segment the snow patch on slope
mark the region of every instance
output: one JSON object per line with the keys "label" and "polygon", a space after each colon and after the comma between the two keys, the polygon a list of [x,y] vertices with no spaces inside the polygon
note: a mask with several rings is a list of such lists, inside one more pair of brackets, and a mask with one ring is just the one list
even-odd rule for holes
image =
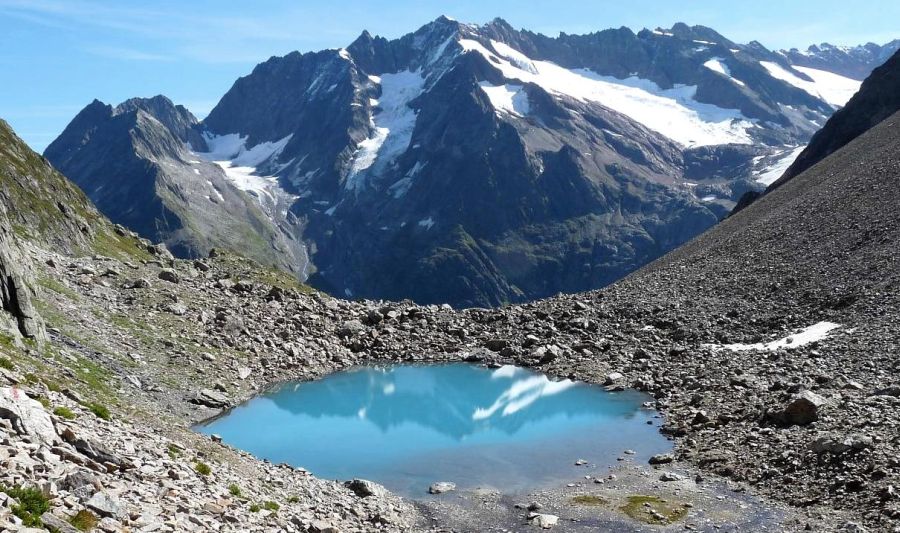
{"label": "snow patch on slope", "polygon": [[745,83],[733,77],[728,66],[724,63],[724,59],[720,57],[714,57],[705,62],[703,66],[715,72],[723,75],[727,77],[736,84],[740,86],[745,86]]}
{"label": "snow patch on slope", "polygon": [[518,116],[525,116],[529,113],[530,105],[527,94],[524,90],[522,85],[514,85],[508,84],[496,86],[486,82],[480,82],[479,85],[483,91],[488,97],[498,114],[503,112]]}
{"label": "snow patch on slope", "polygon": [[767,186],[771,184],[781,177],[788,168],[796,159],[805,148],[806,144],[786,150],[778,155],[778,159],[769,166],[754,174],[755,181]]}
{"label": "snow patch on slope", "polygon": [[833,106],[842,107],[858,90],[862,82],[836,74],[812,68],[795,66],[794,69],[810,77],[814,81],[809,81],[802,79],[775,62],[760,61],[761,65],[768,71],[771,76],[786,82],[805,91],[811,95],[821,99]]}
{"label": "snow patch on slope", "polygon": [[725,349],[733,351],[748,351],[752,350],[761,351],[775,351],[779,349],[792,349],[825,339],[831,331],[842,326],[839,324],[823,321],[810,326],[801,330],[796,333],[786,337],[766,343],[744,344],[739,343],[724,345],[705,345],[718,349]]}
{"label": "snow patch on slope", "polygon": [[257,167],[278,157],[293,135],[287,136],[277,141],[260,143],[250,148],[245,147],[248,137],[236,133],[223,135],[215,135],[205,132],[203,136],[209,151],[195,154],[203,159],[216,164],[224,171],[226,177],[239,189],[257,198],[266,211],[270,213],[276,209],[282,199],[294,197],[283,190],[276,176],[260,175],[257,171]]}
{"label": "snow patch on slope", "polygon": [[407,105],[422,93],[425,81],[420,72],[412,72],[408,70],[391,74],[382,74],[380,78],[370,77],[371,82],[380,84],[381,96],[377,102],[378,110],[371,118],[372,135],[358,144],[345,185],[346,189],[358,192],[365,187],[365,172],[371,168],[374,172],[379,172],[406,150],[409,145],[416,119],[416,111]]}
{"label": "snow patch on slope", "polygon": [[677,85],[671,89],[662,89],[653,82],[633,76],[625,79],[599,75],[587,69],[569,70],[550,62],[531,60],[502,43],[491,41],[491,45],[497,52],[492,52],[477,41],[462,38],[459,42],[465,52],[476,52],[483,56],[508,79],[535,84],[552,93],[571,97],[583,101],[596,102],[626,115],[649,128],[687,147],[733,143],[750,144],[752,140],[748,132],[755,125],[737,110],[720,108],[714,105],[697,102],[694,98],[696,86]]}

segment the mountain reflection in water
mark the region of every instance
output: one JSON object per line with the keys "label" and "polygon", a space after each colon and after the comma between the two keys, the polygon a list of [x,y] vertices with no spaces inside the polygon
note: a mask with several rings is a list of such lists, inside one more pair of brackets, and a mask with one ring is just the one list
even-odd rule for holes
{"label": "mountain reflection in water", "polygon": [[[400,492],[415,493],[429,482],[444,476],[460,484],[505,484],[525,487],[559,478],[563,473],[551,474],[550,469],[567,467],[576,457],[607,461],[624,448],[647,449],[649,455],[670,447],[654,426],[646,424],[653,413],[639,408],[648,397],[635,391],[609,393],[600,388],[567,380],[557,381],[511,365],[492,370],[472,365],[364,367],[334,374],[313,382],[284,384],[198,429],[205,433],[219,433],[226,442],[266,459],[303,466],[319,476],[341,478],[368,477]],[[510,459],[512,453],[531,465],[534,475],[526,473]]]}

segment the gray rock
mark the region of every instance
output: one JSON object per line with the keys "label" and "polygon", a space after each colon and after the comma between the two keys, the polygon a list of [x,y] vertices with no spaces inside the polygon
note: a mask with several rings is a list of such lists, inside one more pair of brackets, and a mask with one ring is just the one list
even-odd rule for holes
{"label": "gray rock", "polygon": [[604,381],[604,385],[608,385],[606,386],[617,384],[624,379],[624,375],[618,372],[612,372],[606,376]]}
{"label": "gray rock", "polygon": [[0,418],[8,419],[17,433],[31,435],[39,441],[49,445],[56,442],[58,438],[50,416],[41,403],[28,397],[20,389],[5,387],[0,389]]}
{"label": "gray rock", "polygon": [[814,453],[819,454],[828,452],[834,454],[841,454],[853,450],[861,450],[871,448],[873,444],[873,438],[863,435],[851,435],[843,438],[837,437],[821,437],[815,440],[810,444],[810,448]]}
{"label": "gray rock", "polygon": [[659,479],[664,482],[681,481],[685,479],[685,476],[676,473],[670,472],[665,472],[660,475]]}
{"label": "gray rock", "polygon": [[180,278],[178,274],[175,270],[170,268],[166,268],[161,270],[158,275],[159,279],[172,283],[177,284],[180,282]]}
{"label": "gray rock", "polygon": [[558,516],[550,514],[538,513],[530,513],[528,519],[535,525],[543,529],[549,529],[557,525],[559,518]]}
{"label": "gray rock", "polygon": [[432,484],[429,488],[428,492],[431,494],[440,494],[452,491],[456,489],[455,483],[449,482],[437,482]]}
{"label": "gray rock", "polygon": [[819,419],[820,410],[827,403],[824,397],[810,391],[803,391],[796,396],[781,412],[776,413],[775,418],[784,425],[807,425]]}
{"label": "gray rock", "polygon": [[84,505],[104,517],[109,517],[118,519],[124,516],[124,508],[120,502],[114,497],[104,492],[96,492]]}
{"label": "gray rock", "polygon": [[345,486],[361,498],[365,498],[371,496],[382,497],[387,491],[379,485],[368,480],[360,479],[355,479],[345,483]]}
{"label": "gray rock", "polygon": [[658,454],[650,457],[648,462],[652,465],[666,464],[670,463],[674,461],[674,454]]}
{"label": "gray rock", "polygon": [[173,303],[166,306],[165,310],[170,313],[177,316],[184,316],[188,311],[187,307],[181,303]]}
{"label": "gray rock", "polygon": [[360,332],[365,331],[366,327],[363,323],[356,319],[343,322],[337,331],[337,335],[342,338],[346,338],[351,337]]}
{"label": "gray rock", "polygon": [[127,288],[134,289],[147,289],[151,288],[151,283],[148,279],[140,278],[135,280],[134,280],[127,284]]}
{"label": "gray rock", "polygon": [[192,403],[213,408],[220,408],[228,406],[228,398],[222,393],[209,389],[203,389],[188,401]]}
{"label": "gray rock", "polygon": [[41,522],[45,528],[58,533],[80,533],[80,531],[68,523],[67,521],[48,511],[41,515]]}

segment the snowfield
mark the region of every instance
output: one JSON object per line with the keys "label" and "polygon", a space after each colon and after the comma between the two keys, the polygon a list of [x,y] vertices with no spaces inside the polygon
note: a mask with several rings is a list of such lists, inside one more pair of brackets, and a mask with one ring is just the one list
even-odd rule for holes
{"label": "snowfield", "polygon": [[[662,89],[651,81],[634,76],[624,79],[599,75],[587,69],[565,69],[551,62],[534,60],[502,43],[491,41],[494,53],[478,42],[463,38],[459,42],[465,53],[480,53],[509,80],[536,84],[548,92],[602,105],[626,115],[647,127],[687,147],[726,144],[750,144],[752,141],[748,131],[756,125],[737,110],[723,108],[695,101],[696,86],[677,85],[671,89]],[[508,111],[508,100],[495,93],[492,102],[498,109]]]}
{"label": "snowfield", "polygon": [[236,133],[223,135],[214,135],[204,132],[203,137],[207,144],[209,152],[195,152],[197,156],[222,168],[227,179],[239,189],[256,197],[267,212],[272,212],[283,198],[295,198],[282,188],[277,177],[258,174],[257,168],[264,163],[275,161],[293,135],[289,135],[277,141],[260,143],[250,148],[245,147],[248,137]]}
{"label": "snowfield", "polygon": [[370,76],[370,81],[381,86],[381,95],[376,104],[378,109],[371,118],[370,126],[373,132],[370,137],[359,143],[345,185],[346,189],[358,192],[365,188],[366,183],[365,174],[370,167],[375,173],[379,172],[406,150],[409,145],[416,119],[416,111],[407,105],[422,93],[425,83],[425,79],[420,72],[411,72],[407,70],[392,74],[384,74],[379,77]]}
{"label": "snowfield", "polygon": [[523,85],[513,85],[509,84],[497,86],[492,85],[488,82],[480,82],[480,86],[482,90],[488,97],[498,114],[505,113],[520,117],[527,116],[530,110],[530,106],[527,94],[523,89]]}
{"label": "snowfield", "polygon": [[803,329],[792,335],[766,343],[744,344],[739,343],[724,345],[706,345],[718,350],[725,349],[733,351],[775,351],[781,349],[791,349],[822,340],[827,337],[830,332],[835,329],[842,326],[839,324],[824,321],[815,324]]}
{"label": "snowfield", "polygon": [[724,59],[720,57],[714,57],[705,62],[703,66],[710,70],[728,77],[731,81],[740,86],[747,86],[744,82],[737,79],[732,76],[729,67],[724,63]]}
{"label": "snowfield", "polygon": [[832,73],[812,68],[795,66],[794,69],[810,77],[813,81],[803,80],[777,63],[765,61],[760,61],[761,65],[768,71],[771,76],[786,82],[805,91],[811,95],[822,99],[833,106],[842,107],[859,89],[861,82]]}
{"label": "snowfield", "polygon": [[807,145],[802,145],[782,152],[775,162],[758,173],[754,173],[755,181],[766,186],[770,185],[778,179],[790,166],[802,152]]}

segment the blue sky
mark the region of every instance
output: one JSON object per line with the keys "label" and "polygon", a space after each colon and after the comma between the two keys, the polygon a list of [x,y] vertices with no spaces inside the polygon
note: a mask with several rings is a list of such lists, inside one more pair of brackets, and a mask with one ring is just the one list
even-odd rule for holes
{"label": "blue sky", "polygon": [[558,32],[582,33],[623,25],[633,29],[667,27],[678,21],[709,26],[736,42],[759,41],[771,48],[798,47],[825,41],[837,44],[881,43],[900,37],[900,2],[894,0],[851,2],[840,0],[669,1],[665,0],[457,0],[451,3],[426,0],[352,0],[326,1],[275,0],[233,1],[219,0],[163,1],[99,0],[0,0],[0,113],[34,149],[41,151],[82,107],[95,98],[113,104],[133,96],[167,95],[202,118],[238,77],[249,72],[257,62],[295,50],[307,51],[348,45],[363,29],[390,38],[412,31],[443,13],[464,22],[482,23],[500,15],[515,26],[555,36]]}

